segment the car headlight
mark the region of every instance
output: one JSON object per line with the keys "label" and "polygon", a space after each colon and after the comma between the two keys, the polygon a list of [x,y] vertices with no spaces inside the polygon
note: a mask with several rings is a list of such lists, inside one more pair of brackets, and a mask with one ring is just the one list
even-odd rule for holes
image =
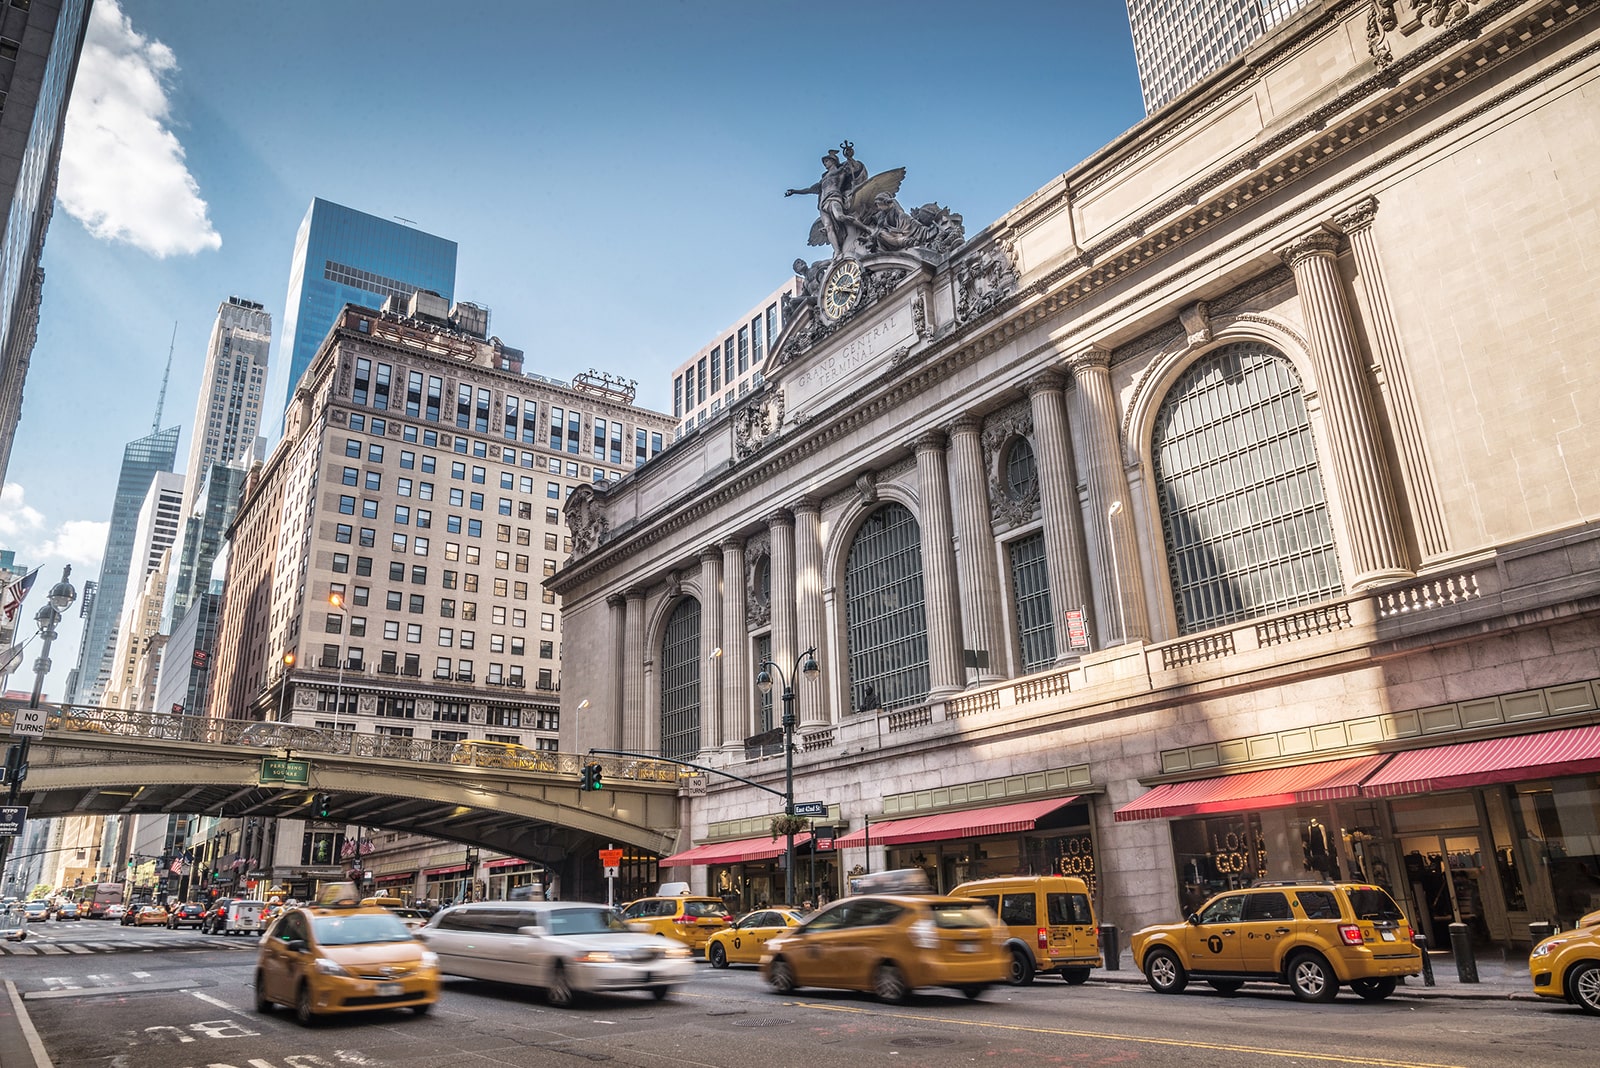
{"label": "car headlight", "polygon": [[573,963],[588,964],[606,964],[615,962],[615,958],[612,953],[605,951],[589,951],[574,955]]}
{"label": "car headlight", "polygon": [[683,959],[693,957],[692,951],[683,946],[675,946],[667,949],[664,955],[668,958],[673,959]]}
{"label": "car headlight", "polygon": [[333,960],[325,957],[316,957],[313,962],[313,967],[315,971],[322,974],[347,977],[351,974]]}
{"label": "car headlight", "polygon": [[1566,943],[1566,939],[1557,938],[1544,941],[1535,947],[1530,954],[1530,959],[1543,957],[1547,956],[1555,950]]}
{"label": "car headlight", "polygon": [[438,955],[434,951],[428,950],[424,950],[421,955],[420,960],[421,967],[426,968],[437,968],[439,961]]}

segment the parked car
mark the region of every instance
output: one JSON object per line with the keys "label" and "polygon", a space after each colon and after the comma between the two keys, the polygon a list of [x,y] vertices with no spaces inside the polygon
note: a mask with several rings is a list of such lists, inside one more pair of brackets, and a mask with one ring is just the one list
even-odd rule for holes
{"label": "parked car", "polygon": [[1298,1000],[1310,1002],[1331,1002],[1343,982],[1365,1000],[1379,1001],[1394,993],[1399,977],[1420,975],[1423,960],[1411,927],[1398,904],[1381,887],[1351,883],[1265,882],[1214,896],[1184,922],[1146,927],[1132,935],[1133,961],[1158,993],[1177,994],[1195,977],[1222,993],[1234,993],[1246,982],[1287,983]]}
{"label": "parked car", "polygon": [[1098,929],[1087,885],[1081,878],[1060,876],[1020,876],[980,880],[959,884],[950,891],[951,896],[976,898],[992,908],[1009,931],[1008,949],[1012,957],[1011,984],[1028,985],[1037,974],[1059,974],[1068,984],[1081,984],[1090,977],[1091,969],[1104,965],[1098,946]]}
{"label": "parked car", "polygon": [[1529,959],[1529,967],[1535,993],[1544,997],[1563,999],[1591,1014],[1600,1015],[1600,910],[1581,917],[1574,929],[1562,932],[1542,940],[1533,949]]}
{"label": "parked car", "polygon": [[648,990],[659,1000],[693,976],[693,952],[684,945],[634,929],[606,905],[576,902],[505,901],[464,904],[440,911],[417,933],[438,955],[441,973],[539,987],[550,1005],[568,1008],[580,994],[605,991]]}
{"label": "parked car", "polygon": [[55,918],[57,922],[72,921],[77,921],[81,919],[79,907],[76,902],[65,901],[58,905],[55,911]]}
{"label": "parked car", "polygon": [[173,907],[169,912],[167,923],[168,928],[174,930],[184,927],[200,928],[205,914],[204,906],[195,902],[187,902]]}

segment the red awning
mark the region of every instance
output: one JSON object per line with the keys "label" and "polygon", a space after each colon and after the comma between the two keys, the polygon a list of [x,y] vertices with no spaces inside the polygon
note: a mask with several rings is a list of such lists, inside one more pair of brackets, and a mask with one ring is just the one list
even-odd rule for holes
{"label": "red awning", "polygon": [[1384,754],[1247,772],[1158,786],[1114,812],[1114,820],[1122,821],[1255,810],[1360,796],[1359,783],[1388,759]]}
{"label": "red awning", "polygon": [[1389,764],[1361,785],[1362,795],[1380,797],[1422,793],[1543,778],[1600,772],[1600,726],[1587,726],[1406,751],[1396,754]]}
{"label": "red awning", "polygon": [[880,823],[855,831],[836,840],[836,848],[861,847],[869,842],[884,845],[966,838],[1034,830],[1039,819],[1076,800],[1076,796],[1021,802],[987,808],[941,813]]}
{"label": "red awning", "polygon": [[463,872],[467,870],[467,865],[463,863],[455,865],[431,868],[424,871],[424,876],[430,877],[448,874]]}
{"label": "red awning", "polygon": [[374,882],[379,883],[389,883],[407,881],[414,881],[416,874],[415,872],[400,872],[394,873],[381,874],[374,877]]}
{"label": "red awning", "polygon": [[[741,862],[774,858],[787,852],[787,837],[774,839],[768,836],[702,845],[661,859],[657,867],[678,867]],[[810,832],[795,835],[796,847],[811,840]]]}
{"label": "red awning", "polygon": [[524,865],[530,863],[519,858],[514,858],[508,857],[494,860],[487,863],[486,868],[493,870],[508,867]]}

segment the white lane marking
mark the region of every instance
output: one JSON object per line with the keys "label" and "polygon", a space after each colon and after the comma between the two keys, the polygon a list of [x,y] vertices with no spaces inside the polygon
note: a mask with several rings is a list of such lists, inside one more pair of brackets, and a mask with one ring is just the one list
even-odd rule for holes
{"label": "white lane marking", "polygon": [[11,1002],[14,1019],[18,1027],[22,1030],[29,1049],[33,1056],[36,1068],[55,1068],[28,1014],[14,982],[6,979],[4,985]]}
{"label": "white lane marking", "polygon": [[152,973],[143,971],[134,971],[130,974],[135,978],[144,979],[150,977]]}
{"label": "white lane marking", "polygon": [[189,993],[196,998],[218,1007],[222,1008],[231,1012],[235,1012],[242,1013],[243,1010],[211,996],[198,991],[189,991]]}

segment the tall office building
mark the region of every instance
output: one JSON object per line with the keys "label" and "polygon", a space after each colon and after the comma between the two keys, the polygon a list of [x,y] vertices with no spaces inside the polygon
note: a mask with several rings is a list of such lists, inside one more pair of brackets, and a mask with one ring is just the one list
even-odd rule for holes
{"label": "tall office building", "polygon": [[292,261],[278,358],[272,364],[267,384],[268,436],[275,437],[283,431],[283,415],[293,397],[293,391],[346,303],[378,307],[390,296],[404,303],[420,288],[439,294],[447,305],[453,300],[457,252],[456,242],[315,197],[298,230]]}
{"label": "tall office building", "polygon": [[792,277],[715,336],[712,342],[673,371],[673,415],[683,421],[673,430],[675,440],[692,431],[762,383],[762,368],[772,342],[779,337],[784,320],[786,302],[799,294],[800,279]]}
{"label": "tall office building", "polygon": [[1197,0],[1191,3],[1176,3],[1172,0],[1127,0],[1137,66],[1146,110],[1151,114],[1243,52],[1247,47],[1316,1],[1312,0]]}
{"label": "tall office building", "polygon": [[138,518],[152,481],[159,472],[173,472],[180,428],[176,425],[135,440],[125,447],[98,583],[98,594],[88,610],[76,668],[68,678],[66,700],[70,703],[98,703],[105,691],[112,664],[117,626],[122,612],[139,527]]}
{"label": "tall office building", "polygon": [[154,671],[160,662],[158,637],[172,549],[179,533],[180,508],[185,482],[184,476],[169,472],[155,473],[138,514],[126,585],[122,596],[123,610],[118,624],[108,683],[102,700],[108,706],[149,712],[154,691]]}
{"label": "tall office building", "polygon": [[272,318],[259,303],[231,296],[219,306],[211,334],[192,429],[182,513],[186,517],[192,513],[200,487],[214,464],[225,464],[252,453],[259,430],[267,376]]}
{"label": "tall office building", "polygon": [[90,0],[34,0],[30,3],[11,2],[0,8],[0,189],[0,205],[7,205],[0,245],[0,483],[4,478],[21,412],[24,385],[36,336],[44,275],[39,264],[53,206],[65,115],[88,23]]}

